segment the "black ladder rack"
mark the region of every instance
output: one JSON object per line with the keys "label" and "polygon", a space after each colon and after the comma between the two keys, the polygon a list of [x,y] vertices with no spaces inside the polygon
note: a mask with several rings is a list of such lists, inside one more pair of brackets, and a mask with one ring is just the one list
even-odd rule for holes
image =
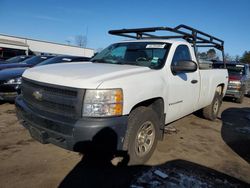
{"label": "black ladder rack", "polygon": [[[186,25],[181,24],[176,27],[173,28],[169,27],[159,27],[141,28],[131,29],[111,30],[110,29],[109,34],[138,39],[174,39],[179,38],[183,39],[192,44],[195,50],[196,53],[197,51],[197,47],[213,47],[221,51],[222,53],[223,62],[225,62],[224,59],[224,41],[206,33]],[[155,35],[151,33],[156,32],[158,31],[164,31],[171,32],[176,34],[178,35]]]}

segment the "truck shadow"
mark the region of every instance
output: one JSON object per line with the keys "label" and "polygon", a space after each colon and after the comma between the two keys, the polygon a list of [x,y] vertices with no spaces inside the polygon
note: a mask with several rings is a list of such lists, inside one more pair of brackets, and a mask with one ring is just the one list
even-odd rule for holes
{"label": "truck shadow", "polygon": [[240,156],[246,161],[250,164],[250,146],[249,148],[250,142],[250,108],[229,108],[222,112],[221,117],[221,119],[223,123],[221,131],[221,135],[226,144],[235,152]]}
{"label": "truck shadow", "polygon": [[13,101],[6,101],[0,100],[0,105],[7,104],[15,104],[15,102]]}
{"label": "truck shadow", "polygon": [[[239,180],[214,170],[188,161],[178,160],[169,161],[163,164],[155,166],[140,165],[128,166],[129,156],[127,152],[116,150],[117,140],[117,135],[112,129],[106,128],[95,135],[92,141],[78,143],[74,148],[83,155],[82,159],[66,176],[59,185],[60,188],[71,187],[69,188],[80,187],[116,188],[131,187],[174,187],[212,187],[217,186],[225,187],[250,186]],[[111,160],[115,157],[121,157],[124,159],[116,165],[111,164]],[[156,173],[156,170],[161,173]]]}
{"label": "truck shadow", "polygon": [[5,103],[7,102],[0,100],[0,105],[4,104]]}
{"label": "truck shadow", "polygon": [[[106,187],[129,187],[130,183],[134,173],[138,172],[139,169],[144,168],[139,166],[133,167],[128,167],[129,157],[126,151],[116,151],[117,143],[117,136],[115,132],[110,128],[104,128],[93,137],[92,141],[80,142],[75,145],[74,150],[78,152],[83,155],[82,159],[64,179],[58,187]],[[124,159],[115,166],[111,161],[115,157],[120,157]]]}

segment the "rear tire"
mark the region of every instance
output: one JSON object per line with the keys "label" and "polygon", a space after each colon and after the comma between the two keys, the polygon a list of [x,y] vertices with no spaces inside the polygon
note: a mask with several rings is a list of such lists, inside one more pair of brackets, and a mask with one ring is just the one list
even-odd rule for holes
{"label": "rear tire", "polygon": [[128,123],[128,127],[127,132],[125,137],[123,149],[128,150],[128,152],[130,159],[129,164],[142,164],[146,162],[151,156],[156,148],[157,142],[159,135],[159,127],[160,123],[157,114],[149,107],[138,107],[131,112],[129,116]]}
{"label": "rear tire", "polygon": [[249,90],[246,96],[250,98],[250,90]]}
{"label": "rear tire", "polygon": [[215,121],[218,115],[219,111],[222,101],[222,99],[218,92],[216,92],[212,102],[211,104],[203,109],[203,116],[207,119],[213,121]]}
{"label": "rear tire", "polygon": [[244,98],[244,92],[243,90],[239,98],[236,98],[235,101],[236,103],[240,103],[241,104],[243,102]]}

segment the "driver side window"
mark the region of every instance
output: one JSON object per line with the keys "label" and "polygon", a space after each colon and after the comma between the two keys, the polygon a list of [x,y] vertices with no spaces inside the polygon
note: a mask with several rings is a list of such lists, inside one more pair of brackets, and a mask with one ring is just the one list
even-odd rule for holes
{"label": "driver side window", "polygon": [[171,65],[175,65],[177,63],[175,62],[186,60],[190,60],[190,61],[192,60],[191,57],[189,50],[189,48],[185,45],[179,45],[176,49],[173,57]]}

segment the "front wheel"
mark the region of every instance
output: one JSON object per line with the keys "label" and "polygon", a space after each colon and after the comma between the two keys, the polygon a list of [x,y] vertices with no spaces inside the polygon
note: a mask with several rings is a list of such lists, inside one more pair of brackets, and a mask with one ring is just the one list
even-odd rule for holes
{"label": "front wheel", "polygon": [[206,119],[214,121],[217,118],[219,111],[222,101],[221,97],[218,92],[216,92],[212,102],[211,104],[203,109],[203,115]]}
{"label": "front wheel", "polygon": [[124,142],[124,149],[129,151],[128,152],[130,159],[129,164],[142,164],[146,162],[151,156],[156,147],[159,133],[159,120],[157,114],[149,107],[139,107],[134,110],[133,110],[129,116],[127,133]]}

